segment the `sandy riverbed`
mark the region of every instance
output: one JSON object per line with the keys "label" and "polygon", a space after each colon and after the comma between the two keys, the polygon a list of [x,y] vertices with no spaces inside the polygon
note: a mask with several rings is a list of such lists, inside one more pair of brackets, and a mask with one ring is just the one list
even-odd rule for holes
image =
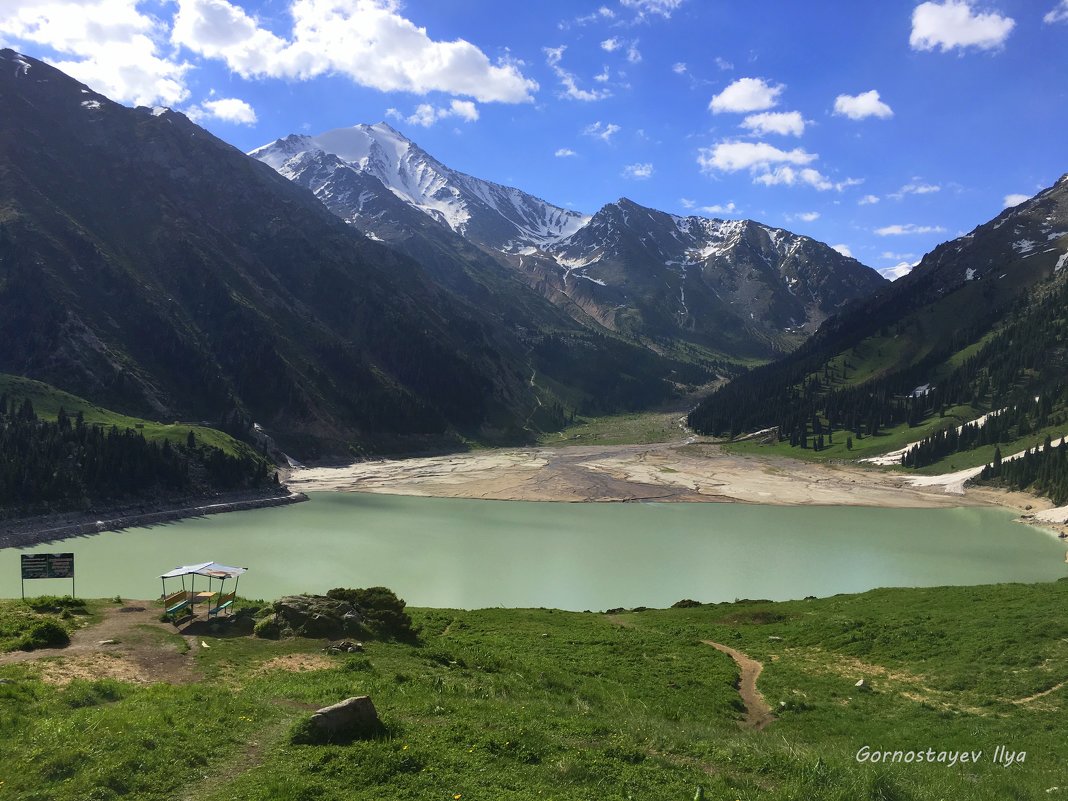
{"label": "sandy riverbed", "polygon": [[1048,502],[1017,493],[968,492],[964,495],[947,493],[944,485],[911,486],[905,475],[850,465],[819,464],[783,458],[727,454],[716,444],[684,441],[650,445],[551,447],[495,450],[435,457],[360,462],[346,467],[295,470],[286,481],[293,491],[356,491],[423,496],[570,502],[651,500],[677,501],[741,502],[792,505],[848,505],[932,508],[998,503],[1022,509],[1029,503],[1037,512],[1049,508]]}

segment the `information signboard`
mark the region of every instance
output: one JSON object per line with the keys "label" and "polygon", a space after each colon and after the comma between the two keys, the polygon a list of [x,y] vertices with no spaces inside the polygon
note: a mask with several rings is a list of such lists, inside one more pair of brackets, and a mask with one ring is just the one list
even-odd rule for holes
{"label": "information signboard", "polygon": [[72,596],[73,592],[75,574],[74,553],[57,553],[55,554],[21,554],[21,576],[23,581],[35,579],[70,579],[72,583]]}

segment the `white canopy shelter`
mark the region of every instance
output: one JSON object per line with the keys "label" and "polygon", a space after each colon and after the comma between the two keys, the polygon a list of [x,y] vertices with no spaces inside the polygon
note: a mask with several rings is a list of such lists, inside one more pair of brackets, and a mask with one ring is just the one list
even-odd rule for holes
{"label": "white canopy shelter", "polygon": [[[207,601],[209,618],[227,610],[231,611],[236,598],[237,584],[241,575],[247,572],[247,568],[229,566],[214,562],[206,562],[180,566],[160,576],[163,584],[163,597],[166,614],[177,617],[179,613],[193,608],[198,602]],[[166,579],[181,578],[182,590],[168,595],[166,589]],[[208,578],[208,592],[195,593],[195,582],[197,575]],[[228,594],[222,593],[226,579],[235,579],[234,590]],[[219,588],[217,592],[212,592],[211,582],[213,578],[219,580]],[[190,576],[190,589],[186,591],[185,576]]]}
{"label": "white canopy shelter", "polygon": [[230,578],[235,578],[247,572],[247,568],[226,566],[216,562],[208,562],[197,564],[180,566],[160,576],[161,579],[173,578],[188,575],[198,575],[221,579]]}

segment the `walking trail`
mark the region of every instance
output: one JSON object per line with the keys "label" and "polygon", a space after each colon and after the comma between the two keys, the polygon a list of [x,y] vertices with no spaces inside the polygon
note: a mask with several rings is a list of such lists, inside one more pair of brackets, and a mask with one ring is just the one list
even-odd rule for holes
{"label": "walking trail", "polygon": [[707,640],[702,642],[731,657],[739,667],[740,677],[738,689],[746,709],[746,716],[743,726],[759,731],[775,720],[770,707],[756,686],[757,680],[763,668],[763,664],[743,653],[723,644]]}

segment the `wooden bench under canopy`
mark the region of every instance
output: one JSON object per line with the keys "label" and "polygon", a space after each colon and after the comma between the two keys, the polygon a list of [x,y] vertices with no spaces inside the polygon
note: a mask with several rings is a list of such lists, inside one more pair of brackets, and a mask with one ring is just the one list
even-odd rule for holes
{"label": "wooden bench under canopy", "polygon": [[[216,562],[208,562],[178,567],[160,576],[163,586],[163,598],[165,614],[175,619],[187,610],[195,612],[195,605],[200,602],[207,602],[209,618],[225,612],[230,615],[236,599],[236,593],[240,576],[247,572],[247,568],[223,565]],[[181,579],[182,589],[167,594],[167,579]],[[198,576],[208,578],[208,591],[196,592],[195,583]],[[235,583],[232,591],[224,594],[225,582],[229,579],[233,579]],[[219,582],[217,591],[212,591],[212,580]],[[188,576],[189,584],[188,590],[185,583]]]}

